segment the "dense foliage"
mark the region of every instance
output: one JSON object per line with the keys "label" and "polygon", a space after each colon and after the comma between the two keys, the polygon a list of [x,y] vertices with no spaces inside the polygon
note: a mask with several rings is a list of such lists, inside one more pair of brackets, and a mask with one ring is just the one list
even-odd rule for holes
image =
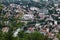
{"label": "dense foliage", "polygon": [[43,34],[41,34],[38,32],[33,33],[29,34],[24,33],[23,31],[19,32],[18,36],[17,37],[13,37],[12,34],[12,32],[4,33],[0,31],[0,40],[49,40],[46,35],[45,37]]}

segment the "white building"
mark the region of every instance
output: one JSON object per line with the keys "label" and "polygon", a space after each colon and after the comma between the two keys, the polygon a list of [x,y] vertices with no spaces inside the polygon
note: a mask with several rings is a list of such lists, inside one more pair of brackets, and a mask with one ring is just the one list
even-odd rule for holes
{"label": "white building", "polygon": [[38,11],[40,9],[36,7],[30,7],[30,10],[34,10]]}
{"label": "white building", "polygon": [[12,7],[15,7],[17,5],[13,3],[9,5]]}
{"label": "white building", "polygon": [[42,0],[45,1],[49,1],[47,0]]}
{"label": "white building", "polygon": [[19,33],[20,29],[19,27],[13,34],[13,37],[17,37],[18,35],[18,31]]}
{"label": "white building", "polygon": [[57,8],[56,11],[60,11],[60,8]]}
{"label": "white building", "polygon": [[54,4],[54,6],[58,6],[58,4]]}
{"label": "white building", "polygon": [[58,24],[57,21],[54,21],[54,24],[57,25]]}
{"label": "white building", "polygon": [[22,18],[25,20],[33,20],[34,19],[34,15],[32,14],[25,14],[25,16],[24,14]]}
{"label": "white building", "polygon": [[35,2],[40,2],[40,0],[31,0]]}

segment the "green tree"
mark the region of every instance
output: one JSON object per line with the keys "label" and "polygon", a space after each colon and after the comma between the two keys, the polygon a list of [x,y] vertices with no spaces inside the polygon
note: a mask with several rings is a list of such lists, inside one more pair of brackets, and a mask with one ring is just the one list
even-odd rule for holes
{"label": "green tree", "polygon": [[45,35],[38,33],[40,32],[36,32],[29,34],[27,34],[23,32],[20,32],[19,35],[20,38],[22,38],[22,40],[49,40],[47,36],[43,36]]}
{"label": "green tree", "polygon": [[0,2],[0,13],[1,13],[3,6]]}
{"label": "green tree", "polygon": [[60,40],[60,31],[57,36],[59,39]]}

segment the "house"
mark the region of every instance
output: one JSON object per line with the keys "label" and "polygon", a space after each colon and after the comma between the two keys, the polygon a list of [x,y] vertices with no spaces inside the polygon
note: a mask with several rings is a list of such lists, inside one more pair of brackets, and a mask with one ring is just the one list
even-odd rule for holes
{"label": "house", "polygon": [[38,11],[40,9],[36,7],[30,7],[30,10],[34,10],[33,11],[35,10]]}
{"label": "house", "polygon": [[45,14],[44,13],[40,13],[38,14],[41,20],[45,18]]}
{"label": "house", "polygon": [[53,21],[53,20],[52,16],[48,16],[50,17],[46,18],[46,21],[50,20]]}
{"label": "house", "polygon": [[48,38],[53,38],[54,37],[54,33],[49,32],[48,34]]}
{"label": "house", "polygon": [[13,4],[10,4],[11,7],[15,7],[15,4],[11,3]]}
{"label": "house", "polygon": [[47,0],[42,0],[45,1],[49,1]]}
{"label": "house", "polygon": [[20,28],[19,28],[13,33],[13,37],[16,37],[20,31]]}
{"label": "house", "polygon": [[58,4],[54,4],[55,7],[58,7]]}
{"label": "house", "polygon": [[56,11],[60,11],[60,8],[56,8]]}
{"label": "house", "polygon": [[4,27],[3,26],[2,31],[7,33],[9,31],[9,27]]}
{"label": "house", "polygon": [[60,40],[58,38],[54,38],[53,40]]}
{"label": "house", "polygon": [[35,2],[40,2],[40,0],[31,0]]}
{"label": "house", "polygon": [[24,32],[26,33],[31,33],[35,32],[35,27],[29,27],[27,31]]}
{"label": "house", "polygon": [[7,25],[9,24],[9,21],[4,21],[4,24]]}
{"label": "house", "polygon": [[25,20],[33,20],[34,19],[34,15],[32,14],[24,14],[22,18]]}
{"label": "house", "polygon": [[35,25],[37,28],[40,24],[41,23],[36,23]]}
{"label": "house", "polygon": [[59,23],[56,21],[54,21],[54,24],[57,25]]}

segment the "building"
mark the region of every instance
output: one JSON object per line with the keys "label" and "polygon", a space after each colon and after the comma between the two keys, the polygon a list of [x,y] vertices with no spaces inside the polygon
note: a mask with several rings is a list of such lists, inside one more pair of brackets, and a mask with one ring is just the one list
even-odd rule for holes
{"label": "building", "polygon": [[9,31],[9,27],[3,27],[2,30],[4,32],[8,32]]}
{"label": "building", "polygon": [[25,14],[23,17],[24,20],[33,20],[34,19],[34,15],[32,14]]}

